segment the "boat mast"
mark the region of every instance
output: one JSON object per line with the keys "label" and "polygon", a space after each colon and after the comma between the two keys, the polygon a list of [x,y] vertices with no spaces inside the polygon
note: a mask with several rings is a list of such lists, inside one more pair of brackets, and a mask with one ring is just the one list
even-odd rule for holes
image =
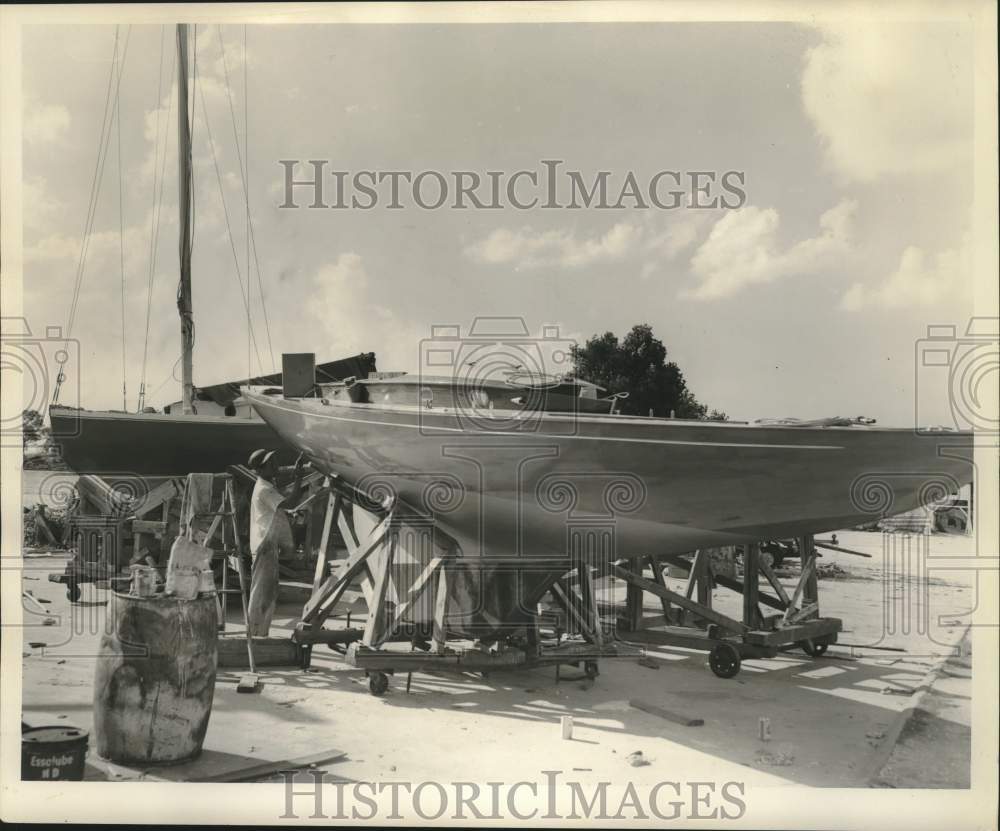
{"label": "boat mast", "polygon": [[180,282],[177,299],[181,325],[182,403],[182,414],[193,414],[193,310],[191,284],[191,202],[192,198],[191,145],[188,100],[188,61],[187,24],[177,24],[178,96],[179,223],[180,231]]}

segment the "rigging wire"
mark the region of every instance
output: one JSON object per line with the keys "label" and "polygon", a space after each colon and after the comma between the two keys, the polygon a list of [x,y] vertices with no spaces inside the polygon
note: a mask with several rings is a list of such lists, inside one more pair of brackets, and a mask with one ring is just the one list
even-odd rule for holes
{"label": "rigging wire", "polygon": [[[111,92],[114,86],[115,70],[119,69],[118,79],[120,84],[120,73],[123,69],[130,39],[131,25],[127,29],[120,62],[118,58],[120,41],[120,27],[116,25],[112,60],[110,66],[96,160],[93,174],[81,247],[74,280],[74,288],[67,320],[66,335],[67,339],[71,337],[79,304],[85,267],[103,179],[104,166],[110,146],[111,125],[112,121]],[[58,403],[61,386],[65,378],[61,363],[53,392],[52,403]]]}
{"label": "rigging wire", "polygon": [[[201,102],[204,122],[214,167],[225,219],[229,241],[234,260],[235,274],[240,288],[241,296],[249,318],[249,274],[245,290],[236,248],[220,170],[218,163],[204,95],[202,93]],[[256,338],[251,328],[249,335],[253,350],[256,354],[259,368],[264,375],[263,366]],[[253,377],[252,363],[249,369],[249,376]]]}
{"label": "rigging wire", "polygon": [[120,255],[120,266],[121,288],[120,294],[121,312],[121,347],[123,411],[127,411],[126,346],[126,300],[125,241],[123,193],[123,169],[121,153],[120,85],[122,74],[119,70],[115,100],[115,116],[117,140],[116,155],[118,174],[119,249]]}
{"label": "rigging wire", "polygon": [[[243,194],[249,213],[248,178],[248,157],[245,162],[241,153],[228,69],[227,55],[220,24],[217,31],[224,72],[224,77],[234,138],[241,174],[246,164],[247,173],[242,179]],[[267,343],[273,372],[276,366],[262,279],[253,221],[251,216],[249,222],[249,238],[256,269],[256,277],[264,321]],[[246,47],[246,27],[244,27],[244,87],[245,135],[247,130],[248,111],[246,102],[247,78]]]}
{"label": "rigging wire", "polygon": [[166,29],[165,24],[161,29],[159,70],[155,103],[156,111],[153,176],[153,203],[151,209],[151,219],[149,253],[149,270],[147,280],[147,297],[143,353],[137,407],[137,411],[141,411],[145,403],[145,393],[152,300],[155,277],[155,267],[162,207],[164,177],[170,119],[173,102],[172,92],[168,99],[168,109],[164,128],[162,169],[160,159],[160,114],[162,98],[162,88],[164,45]]}
{"label": "rigging wire", "polygon": [[[247,290],[248,299],[247,312],[248,344],[248,379],[253,376],[250,352],[251,317],[252,300],[251,289],[250,236],[250,209],[248,197],[245,193],[245,234],[246,256]],[[244,85],[244,137],[243,180],[248,183],[249,169],[248,126],[248,105],[246,46],[246,27],[244,23],[243,32],[243,53]],[[263,375],[263,366],[260,367]]]}

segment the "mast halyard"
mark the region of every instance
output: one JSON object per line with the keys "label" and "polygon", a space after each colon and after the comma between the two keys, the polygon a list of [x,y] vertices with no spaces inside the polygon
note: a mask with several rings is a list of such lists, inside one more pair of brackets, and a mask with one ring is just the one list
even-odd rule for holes
{"label": "mast halyard", "polygon": [[188,105],[188,59],[187,24],[177,24],[178,92],[178,132],[180,259],[180,279],[177,302],[181,325],[182,403],[182,414],[193,414],[193,352],[194,330],[191,282],[191,212],[192,188],[190,111]]}

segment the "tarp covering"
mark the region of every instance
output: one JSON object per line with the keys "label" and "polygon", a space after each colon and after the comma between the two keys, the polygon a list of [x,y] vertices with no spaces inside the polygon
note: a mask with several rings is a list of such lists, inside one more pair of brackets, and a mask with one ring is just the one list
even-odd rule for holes
{"label": "tarp covering", "polygon": [[[376,353],[370,352],[343,359],[328,362],[316,365],[316,383],[327,383],[342,380],[352,376],[361,379],[367,378],[370,372],[376,372]],[[281,372],[277,373],[197,388],[198,397],[206,396],[222,407],[227,406],[240,396],[240,386],[257,386],[280,385],[282,379]]]}

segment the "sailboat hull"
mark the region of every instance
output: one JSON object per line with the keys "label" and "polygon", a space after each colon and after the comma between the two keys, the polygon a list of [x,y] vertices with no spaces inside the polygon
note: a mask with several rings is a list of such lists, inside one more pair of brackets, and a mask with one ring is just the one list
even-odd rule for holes
{"label": "sailboat hull", "polygon": [[251,405],[285,442],[305,452],[315,465],[378,499],[391,494],[455,538],[466,556],[568,557],[575,548],[595,558],[687,552],[702,547],[786,537],[854,526],[939,499],[972,479],[971,433],[921,434],[911,430],[856,427],[811,428],[547,414],[487,413],[472,417],[460,411],[340,403],[250,395]]}
{"label": "sailboat hull", "polygon": [[49,412],[53,438],[67,464],[77,473],[128,475],[184,475],[190,472],[222,472],[228,465],[245,463],[252,451],[261,447],[283,451],[282,463],[294,460],[294,454],[288,450],[267,423],[257,419],[152,413],[136,414],[79,410],[67,407],[51,406]]}

